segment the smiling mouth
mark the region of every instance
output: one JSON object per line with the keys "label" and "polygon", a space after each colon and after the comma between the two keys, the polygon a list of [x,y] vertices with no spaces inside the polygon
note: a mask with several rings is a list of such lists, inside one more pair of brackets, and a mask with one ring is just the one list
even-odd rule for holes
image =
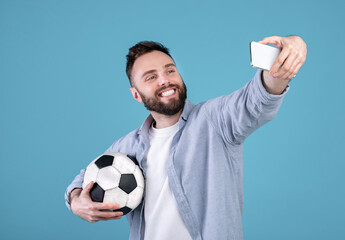
{"label": "smiling mouth", "polygon": [[173,95],[176,91],[176,89],[169,89],[167,90],[166,90],[160,93],[159,96],[162,97],[167,97]]}

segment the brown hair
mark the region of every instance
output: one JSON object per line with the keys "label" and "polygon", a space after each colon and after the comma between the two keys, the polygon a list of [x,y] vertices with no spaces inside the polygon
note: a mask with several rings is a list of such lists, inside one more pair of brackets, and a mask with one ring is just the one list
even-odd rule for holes
{"label": "brown hair", "polygon": [[132,88],[134,84],[132,79],[131,78],[131,74],[134,63],[136,59],[145,54],[156,50],[162,52],[166,54],[170,57],[172,58],[169,52],[169,49],[162,44],[157,42],[149,41],[141,41],[129,49],[129,52],[126,57],[127,58],[126,69],[126,73],[130,82]]}

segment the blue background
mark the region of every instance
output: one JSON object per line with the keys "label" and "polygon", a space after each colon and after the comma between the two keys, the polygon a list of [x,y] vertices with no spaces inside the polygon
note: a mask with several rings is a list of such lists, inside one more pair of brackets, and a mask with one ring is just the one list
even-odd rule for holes
{"label": "blue background", "polygon": [[1,157],[0,239],[128,239],[127,219],[91,224],[73,215],[64,205],[64,191],[76,174],[98,155],[102,153],[117,139],[140,125],[148,113],[144,107],[132,99],[125,71],[125,56],[132,45],[142,40],[156,40],[168,46],[187,85],[189,98],[196,103],[235,91],[252,78],[256,70],[250,66],[249,42],[273,35],[284,36],[294,34],[302,36],[308,45],[307,61],[291,84],[291,88],[276,118],[249,137],[245,143],[244,200],[243,224],[245,240],[296,239],[345,239],[345,190],[344,186],[345,148],[344,48],[345,30],[344,1],[272,1],[80,1],[10,1],[0,0],[0,123]]}

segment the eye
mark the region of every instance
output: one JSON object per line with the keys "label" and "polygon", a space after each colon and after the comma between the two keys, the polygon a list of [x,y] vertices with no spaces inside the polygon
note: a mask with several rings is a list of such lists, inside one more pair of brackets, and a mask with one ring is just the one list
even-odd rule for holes
{"label": "eye", "polygon": [[170,74],[176,71],[172,70],[168,70],[168,74]]}
{"label": "eye", "polygon": [[146,81],[154,80],[156,78],[154,77],[156,76],[153,75],[149,76],[147,79],[146,77]]}

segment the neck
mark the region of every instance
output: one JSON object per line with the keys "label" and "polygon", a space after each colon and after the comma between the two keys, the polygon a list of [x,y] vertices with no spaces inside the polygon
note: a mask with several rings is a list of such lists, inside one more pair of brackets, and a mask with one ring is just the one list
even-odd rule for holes
{"label": "neck", "polygon": [[173,125],[178,122],[179,118],[180,117],[182,113],[182,108],[179,112],[174,115],[169,116],[167,115],[162,114],[155,112],[152,111],[151,114],[154,119],[156,123],[154,127],[158,129],[160,128],[164,128],[169,127]]}

